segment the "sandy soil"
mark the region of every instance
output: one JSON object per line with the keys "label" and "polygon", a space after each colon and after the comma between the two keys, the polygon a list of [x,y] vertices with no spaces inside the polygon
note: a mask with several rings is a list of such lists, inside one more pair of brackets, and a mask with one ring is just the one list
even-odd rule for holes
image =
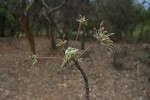
{"label": "sandy soil", "polygon": [[[85,100],[85,96],[84,83],[82,77],[76,67],[71,64],[66,66],[65,68],[60,68],[61,60],[57,59],[40,59],[36,65],[32,66],[31,60],[29,58],[28,41],[24,38],[15,39],[11,38],[1,38],[0,41],[0,100]],[[150,48],[150,44],[121,44],[116,44],[117,57],[116,68],[113,64],[113,57],[112,53],[107,51],[101,46],[97,44],[90,50],[85,54],[85,58],[83,60],[80,64],[85,71],[89,79],[90,91],[90,96],[91,100],[150,100],[150,82],[147,80],[150,75],[150,67],[145,63],[141,62],[145,54],[147,49]],[[37,55],[40,56],[62,56],[60,48],[55,51],[50,48],[50,41],[46,38],[35,38],[36,47]],[[86,43],[86,47],[91,44],[90,43]]]}

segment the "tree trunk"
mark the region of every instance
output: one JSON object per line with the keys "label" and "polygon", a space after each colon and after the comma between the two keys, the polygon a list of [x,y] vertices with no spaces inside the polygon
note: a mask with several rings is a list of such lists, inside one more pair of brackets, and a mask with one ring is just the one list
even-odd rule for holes
{"label": "tree trunk", "polygon": [[50,35],[51,41],[51,43],[52,49],[56,49],[56,44],[54,32],[54,24],[53,20],[50,13],[49,15],[48,13],[48,19],[49,17],[48,21],[48,25],[49,29],[48,30]]}
{"label": "tree trunk", "polygon": [[0,15],[0,37],[4,37],[6,35],[4,34],[5,28],[5,15]]}
{"label": "tree trunk", "polygon": [[49,21],[49,26],[48,33],[50,34],[51,42],[52,49],[56,49],[56,45],[55,38],[53,31],[53,27]]}
{"label": "tree trunk", "polygon": [[144,28],[145,24],[143,24],[141,28],[141,31],[137,40],[138,43],[141,42],[142,34],[143,36]]}
{"label": "tree trunk", "polygon": [[22,15],[21,18],[20,22],[22,30],[26,35],[28,39],[30,46],[30,50],[33,54],[37,54],[35,52],[35,45],[33,37],[29,24],[29,19],[27,15]]}

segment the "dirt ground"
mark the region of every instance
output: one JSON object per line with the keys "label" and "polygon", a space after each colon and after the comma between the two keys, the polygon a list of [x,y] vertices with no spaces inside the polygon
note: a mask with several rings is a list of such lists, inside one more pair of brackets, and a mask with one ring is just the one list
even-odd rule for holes
{"label": "dirt ground", "polygon": [[[60,67],[62,61],[58,59],[39,59],[37,64],[33,67],[31,61],[29,58],[28,41],[24,38],[15,39],[11,38],[0,38],[0,100],[85,100],[84,82],[80,73],[76,68],[76,67],[71,64],[63,68]],[[150,46],[149,44],[127,44],[123,43],[121,44],[116,44],[116,51],[118,52],[117,57],[116,68],[113,64],[113,57],[112,53],[105,50],[105,48],[97,44],[90,50],[86,53],[85,57],[81,63],[80,63],[82,67],[85,71],[89,79],[90,91],[90,96],[91,100],[150,100],[150,82],[147,80],[150,75],[150,67],[145,63],[141,62],[141,60],[144,56],[147,51],[146,51]],[[50,40],[46,38],[35,38],[36,47],[37,55],[40,56],[62,56],[59,48],[55,51],[50,48]],[[91,43],[86,43],[86,48],[87,46]]]}

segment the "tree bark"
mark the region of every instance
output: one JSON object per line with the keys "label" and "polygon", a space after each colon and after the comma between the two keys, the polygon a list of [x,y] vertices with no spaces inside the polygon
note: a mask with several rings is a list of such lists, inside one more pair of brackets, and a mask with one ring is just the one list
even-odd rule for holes
{"label": "tree bark", "polygon": [[76,62],[74,59],[74,63],[76,67],[80,72],[84,80],[85,84],[86,94],[85,93],[86,99],[86,100],[90,100],[89,91],[89,85],[87,76],[84,71],[79,64],[77,60]]}
{"label": "tree bark", "polygon": [[51,39],[51,43],[52,49],[56,49],[56,44],[54,32],[54,28],[53,21],[50,14],[49,14],[48,18],[49,17],[48,23],[49,21],[48,25],[49,27],[48,31],[49,30],[50,37]]}
{"label": "tree bark", "polygon": [[0,15],[0,37],[4,37],[5,35],[4,30],[5,32],[5,18],[6,20],[5,15]]}
{"label": "tree bark", "polygon": [[49,23],[48,35],[49,34],[50,34],[51,42],[52,49],[56,49],[56,44],[54,34],[52,28],[54,27]]}
{"label": "tree bark", "polygon": [[35,45],[33,37],[29,24],[29,19],[27,15],[22,15],[21,18],[20,22],[21,26],[21,27],[23,31],[26,35],[28,39],[30,47],[30,51],[34,54],[36,54],[35,51]]}

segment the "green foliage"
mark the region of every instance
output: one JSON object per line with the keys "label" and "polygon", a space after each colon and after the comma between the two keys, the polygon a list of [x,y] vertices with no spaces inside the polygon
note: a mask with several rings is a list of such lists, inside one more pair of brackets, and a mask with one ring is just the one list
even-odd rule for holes
{"label": "green foliage", "polygon": [[0,14],[5,14],[6,10],[2,8],[0,8]]}
{"label": "green foliage", "polygon": [[[150,8],[148,9],[144,9],[142,5],[137,5],[134,1],[134,0],[86,0],[68,0],[64,7],[63,7],[52,14],[51,15],[52,25],[54,34],[55,33],[57,33],[57,36],[62,38],[63,34],[66,34],[66,32],[69,39],[75,39],[74,34],[70,34],[74,32],[75,32],[77,27],[78,27],[78,23],[75,22],[74,19],[77,18],[77,15],[83,14],[90,19],[91,22],[86,26],[85,30],[86,36],[85,34],[85,39],[94,37],[91,34],[91,29],[95,26],[97,27],[99,24],[96,22],[101,22],[103,18],[104,22],[105,20],[106,27],[108,31],[112,31],[116,34],[112,37],[115,38],[126,38],[128,39],[130,35],[133,40],[132,36],[136,34],[132,32],[134,32],[137,25],[143,24],[143,22],[146,22],[146,25],[150,23],[149,19],[150,13]],[[5,33],[9,33],[10,35],[14,36],[15,33],[20,33],[19,26],[13,15],[9,11],[9,9],[14,10],[16,14],[20,16],[23,13],[21,7],[22,5],[20,0],[0,0],[0,14],[4,14],[6,17]],[[42,35],[42,34],[46,35],[45,26],[47,26],[47,22],[43,17],[44,13],[46,13],[45,9],[40,0],[37,0],[33,5],[30,10],[29,13],[29,20],[32,22],[31,27],[34,28],[33,32],[35,36],[38,35]],[[52,9],[56,7],[62,3],[64,1],[54,0],[56,1],[50,0],[45,0],[45,1],[50,9]],[[88,20],[83,16],[78,16],[80,17],[76,20],[81,24],[82,24],[86,25]],[[27,0],[27,5],[30,1],[32,0]],[[14,33],[10,32],[15,29]],[[5,6],[4,3],[7,5],[5,10]],[[142,34],[147,36],[149,34]],[[38,31],[41,30],[43,31]],[[145,38],[140,38],[143,39]]]}
{"label": "green foliage", "polygon": [[64,60],[61,66],[61,67],[65,67],[63,66],[71,61],[75,61],[73,60],[78,61],[79,61],[80,56],[81,52],[81,51],[78,50],[80,49],[69,47],[65,50]]}
{"label": "green foliage", "polygon": [[[133,39],[136,41],[138,41],[139,37],[140,38],[140,42],[149,42],[150,44],[150,25],[148,24],[144,25],[145,26],[141,25],[137,25],[135,29],[133,31]],[[142,34],[141,37],[140,36],[140,34]]]}
{"label": "green foliage", "polygon": [[10,11],[5,8],[0,8],[0,15],[3,15],[5,18],[5,25],[4,23],[5,27],[4,25],[5,29],[5,32],[7,36],[14,36],[18,30],[18,27],[16,19],[14,17]]}

